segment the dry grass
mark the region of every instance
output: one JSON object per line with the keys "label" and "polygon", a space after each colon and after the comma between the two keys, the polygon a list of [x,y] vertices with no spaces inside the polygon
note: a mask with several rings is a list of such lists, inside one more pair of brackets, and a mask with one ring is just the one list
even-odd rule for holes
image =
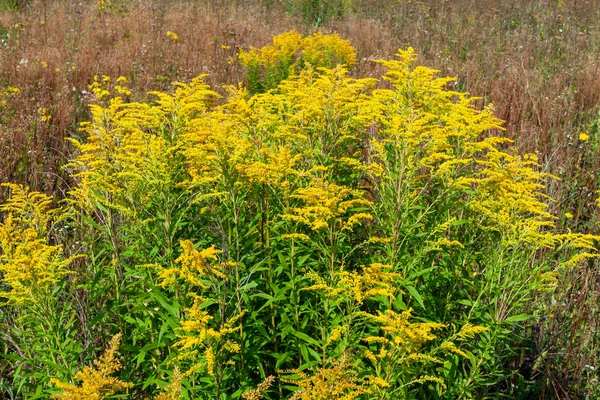
{"label": "dry grass", "polygon": [[[60,168],[68,149],[63,138],[78,135],[77,124],[87,116],[86,105],[93,99],[85,92],[95,74],[129,77],[134,99],[143,98],[148,90],[167,88],[172,80],[187,80],[201,73],[211,73],[210,82],[218,88],[244,80],[244,72],[235,59],[237,49],[267,44],[273,35],[292,29],[307,32],[316,30],[314,16],[328,4],[333,18],[321,24],[320,29],[337,32],[357,46],[360,62],[353,73],[363,76],[375,76],[381,72],[372,59],[390,57],[398,47],[413,46],[422,57],[422,62],[458,79],[457,87],[482,97],[481,104],[493,102],[500,118],[506,120],[507,136],[516,139],[521,150],[537,153],[547,169],[587,189],[580,193],[556,191],[554,195],[569,202],[583,220],[590,208],[600,163],[585,146],[596,149],[600,132],[589,132],[600,103],[600,5],[597,0],[577,1],[538,0],[529,2],[477,0],[448,1],[420,0],[391,2],[380,0],[335,2],[324,0],[319,2],[233,1],[195,2],[114,0],[105,2],[106,8],[100,12],[96,2],[38,0],[18,11],[0,13],[0,23],[8,30],[7,44],[0,54],[0,89],[10,84],[23,90],[3,112],[0,140],[2,144],[0,164],[1,180],[24,181],[36,188],[56,193],[66,188]],[[42,123],[38,114],[39,107],[47,108],[53,117],[51,123]],[[591,133],[593,138],[584,144],[577,138],[580,131]],[[180,39],[174,42],[165,35],[167,31],[177,32]],[[322,9],[311,8],[313,3],[323,5]]]}

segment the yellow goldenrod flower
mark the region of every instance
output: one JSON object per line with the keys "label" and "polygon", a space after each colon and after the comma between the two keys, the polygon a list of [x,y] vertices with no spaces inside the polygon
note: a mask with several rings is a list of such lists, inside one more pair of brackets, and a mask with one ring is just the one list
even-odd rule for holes
{"label": "yellow goldenrod flower", "polygon": [[208,374],[211,376],[215,375],[214,369],[215,365],[215,358],[214,351],[212,347],[208,347],[205,352],[205,354],[207,365]]}
{"label": "yellow goldenrod flower", "polygon": [[179,40],[179,36],[175,33],[171,31],[167,31],[166,34],[167,37],[174,41],[175,41]]}
{"label": "yellow goldenrod flower", "polygon": [[342,333],[345,331],[345,327],[343,326],[339,326],[335,328],[334,328],[330,334],[329,338],[327,340],[327,344],[329,344],[333,342],[335,342],[340,338]]}
{"label": "yellow goldenrod flower", "polygon": [[67,267],[77,257],[71,257],[66,259],[62,257],[62,246],[48,244],[47,233],[48,224],[55,222],[63,218],[61,209],[50,209],[52,199],[44,194],[33,192],[21,185],[9,184],[2,184],[11,188],[11,195],[6,203],[0,205],[0,211],[7,214],[0,226],[0,271],[2,275],[2,280],[6,290],[0,291],[0,297],[4,297],[8,303],[20,305],[36,303],[48,296],[53,286],[63,277],[69,273]]}
{"label": "yellow goldenrod flower", "polygon": [[245,400],[258,400],[263,399],[263,393],[272,386],[273,382],[275,381],[275,377],[271,375],[266,378],[254,389],[247,391],[242,394],[242,398]]}
{"label": "yellow goldenrod flower", "polygon": [[[238,57],[242,65],[249,69],[250,78],[255,80],[250,82],[252,91],[254,86],[261,85],[267,85],[266,89],[274,87],[283,79],[287,78],[289,73],[295,74],[306,67],[318,68],[323,67],[333,68],[337,65],[353,66],[356,62],[356,51],[348,41],[344,40],[336,34],[324,35],[320,32],[305,37],[294,31],[289,31],[274,37],[272,45],[266,46],[260,49],[252,48],[248,51],[241,50]],[[263,80],[262,84],[259,80]]]}
{"label": "yellow goldenrod flower", "polygon": [[52,116],[48,114],[48,110],[46,108],[42,107],[39,107],[37,111],[38,115],[39,115],[42,122],[49,122],[52,118]]}
{"label": "yellow goldenrod flower", "polygon": [[288,377],[280,378],[283,382],[296,385],[298,389],[290,399],[295,400],[336,399],[353,400],[369,394],[373,393],[374,387],[378,382],[371,377],[360,377],[352,365],[348,357],[344,354],[329,366],[320,368],[310,375],[302,371],[289,371],[293,377]]}
{"label": "yellow goldenrod flower", "polygon": [[159,395],[155,397],[154,396],[155,400],[180,400],[181,396],[182,386],[182,379],[183,377],[179,369],[175,367],[170,383],[165,387],[164,387]]}
{"label": "yellow goldenrod flower", "polygon": [[[183,305],[174,341],[176,360],[189,367],[184,375],[204,374],[203,380],[220,382],[226,367],[248,356],[244,303],[255,286],[286,276],[301,278],[282,288],[311,301],[325,317],[312,332],[319,337],[306,343],[313,367],[297,374],[295,399],[378,397],[385,388],[428,382],[440,389],[446,386],[440,378],[409,371],[434,371],[445,363],[441,354],[468,355],[460,346],[488,328],[467,324],[447,339],[439,331],[447,325],[414,318],[411,310],[401,306],[400,290],[407,289],[415,300],[430,313],[431,301],[419,287],[456,255],[471,254],[469,236],[460,233],[475,226],[479,236],[513,255],[525,248],[538,254],[540,249],[564,246],[577,251],[564,265],[574,265],[595,256],[595,236],[551,233],[557,218],[550,212],[543,185],[554,177],[543,172],[534,153],[521,156],[510,146],[511,140],[489,134],[503,128],[491,107],[476,110],[473,97],[446,89],[453,79],[437,77],[433,69],[413,66],[417,58],[413,48],[398,51],[398,59],[379,62],[388,69],[385,86],[375,79],[351,79],[345,67],[326,68],[330,62],[356,63],[354,50],[338,38],[319,33],[308,37],[292,32],[275,37],[271,46],[240,53],[240,60],[259,77],[278,82],[277,90],[251,96],[243,87],[227,88],[228,98],[222,103],[200,75],[189,84],[175,83],[171,93],[153,92],[154,102],[127,102],[127,78],[95,77],[90,87],[100,103],[91,106],[92,121],[81,125],[88,141],[73,140],[78,156],[69,164],[79,181],[70,198],[71,203],[102,215],[110,213],[143,227],[156,222],[164,225],[151,232],[167,236],[165,251],[149,262],[157,271],[159,284]],[[479,248],[471,258],[444,271],[445,280],[458,276],[470,285],[483,281],[510,281],[511,268],[498,267],[502,276],[489,278],[496,264],[480,261],[489,255]],[[557,271],[535,270],[538,264],[528,264],[527,285],[535,290],[551,290],[557,283]],[[327,359],[332,349],[338,354],[361,339],[361,361]],[[182,231],[165,215],[190,207],[197,215],[182,217]],[[268,380],[242,397],[260,398],[272,383]],[[246,255],[256,242],[260,256],[277,255],[265,262]],[[189,228],[195,219],[208,222],[207,234]],[[171,241],[191,231],[200,241],[180,240],[179,247]],[[447,217],[454,203],[435,204],[437,198],[458,204],[456,218]],[[275,300],[262,300],[251,302],[275,309]],[[275,335],[278,317],[265,322]],[[408,375],[403,383],[385,369]],[[414,278],[413,283],[403,281],[400,271]],[[250,282],[255,267],[263,277]],[[299,322],[301,312],[283,322]],[[169,30],[167,37],[175,41],[179,37]],[[418,362],[426,368],[408,368]],[[413,273],[424,264],[422,275]],[[496,319],[501,322],[511,310]]]}
{"label": "yellow goldenrod flower", "polygon": [[468,338],[474,338],[475,335],[489,330],[489,328],[480,326],[476,326],[468,323],[464,325],[463,326],[457,336],[459,340],[464,340]]}
{"label": "yellow goldenrod flower", "polygon": [[300,188],[290,197],[302,200],[305,206],[301,207],[294,207],[290,208],[289,213],[282,216],[285,219],[305,224],[309,226],[315,231],[341,224],[342,229],[352,230],[353,226],[362,221],[367,220],[372,218],[371,214],[364,212],[352,214],[345,222],[342,218],[349,209],[361,206],[369,206],[371,202],[362,198],[362,194],[358,191],[318,179],[315,179],[309,187],[304,188]]}
{"label": "yellow goldenrod flower", "polygon": [[375,376],[371,377],[370,378],[370,382],[374,385],[378,387],[385,388],[389,387],[389,383],[383,379],[379,377]]}
{"label": "yellow goldenrod flower", "polygon": [[116,355],[121,337],[121,333],[112,338],[108,348],[99,360],[94,360],[94,367],[86,366],[75,375],[75,380],[81,381],[80,387],[74,384],[60,382],[52,377],[51,381],[57,388],[63,390],[63,394],[52,395],[51,398],[62,400],[80,400],[101,399],[116,393],[121,392],[133,387],[133,383],[127,383],[111,376],[112,374],[120,369],[120,362]]}

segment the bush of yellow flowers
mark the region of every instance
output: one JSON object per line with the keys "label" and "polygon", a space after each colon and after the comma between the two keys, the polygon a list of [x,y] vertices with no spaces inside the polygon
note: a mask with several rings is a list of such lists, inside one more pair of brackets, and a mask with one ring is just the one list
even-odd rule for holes
{"label": "bush of yellow flowers", "polygon": [[381,79],[348,77],[356,56],[353,47],[335,35],[302,36],[292,31],[275,38],[272,46],[239,54],[254,87],[230,87],[223,99],[200,76],[189,83],[175,83],[171,93],[151,92],[152,102],[128,102],[118,93],[91,107],[92,119],[81,127],[86,139],[72,141],[76,152],[67,167],[77,183],[59,208],[52,208],[52,199],[11,184],[12,197],[2,208],[0,268],[4,323],[13,327],[6,350],[12,373],[12,390],[26,398],[91,399],[116,398],[197,399],[458,399],[524,395],[528,389],[518,367],[533,350],[528,345],[531,328],[564,271],[596,256],[596,237],[557,230],[543,189],[552,176],[542,171],[534,155],[521,155],[515,152],[491,106],[478,111],[471,96],[448,89],[453,79],[438,77],[437,71],[417,64],[414,49],[399,50],[395,59],[378,61],[387,70]]}

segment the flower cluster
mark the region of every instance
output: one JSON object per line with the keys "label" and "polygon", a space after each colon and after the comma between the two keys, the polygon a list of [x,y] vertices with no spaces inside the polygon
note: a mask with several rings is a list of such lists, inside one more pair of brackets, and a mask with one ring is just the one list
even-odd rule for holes
{"label": "flower cluster", "polygon": [[356,51],[348,42],[335,34],[323,35],[321,31],[305,37],[294,31],[289,31],[273,37],[273,44],[258,49],[253,48],[248,51],[241,51],[238,55],[241,64],[248,69],[249,81],[249,87],[252,92],[263,91],[274,88],[283,80],[309,66],[316,68],[323,67],[332,68],[338,65],[344,65],[350,67],[356,64]]}
{"label": "flower cluster", "polygon": [[43,300],[50,295],[53,286],[69,273],[68,267],[75,257],[63,258],[63,251],[62,246],[49,244],[47,233],[50,224],[58,222],[62,217],[62,209],[51,209],[52,199],[48,196],[37,192],[33,192],[23,186],[12,184],[3,184],[10,188],[12,193],[7,202],[0,206],[0,210],[5,213],[5,219],[0,225],[0,271],[2,275],[2,285],[3,289],[0,294],[8,303],[19,305],[26,305]]}
{"label": "flower cluster", "polygon": [[52,398],[62,400],[100,400],[105,398],[110,395],[124,391],[133,386],[133,384],[125,382],[111,376],[120,369],[121,365],[116,353],[119,347],[121,336],[120,333],[111,339],[108,348],[99,360],[94,360],[94,367],[88,366],[85,367],[75,375],[75,380],[82,382],[79,386],[74,384],[66,383],[53,379],[52,382],[57,388],[63,391],[61,394],[53,395]]}

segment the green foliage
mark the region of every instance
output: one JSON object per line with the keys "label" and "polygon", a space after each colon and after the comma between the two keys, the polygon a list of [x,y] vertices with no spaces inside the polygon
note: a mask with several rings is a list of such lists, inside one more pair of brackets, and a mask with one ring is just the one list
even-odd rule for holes
{"label": "green foliage", "polygon": [[10,11],[11,12],[15,12],[25,7],[32,2],[29,0],[0,0],[0,10]]}
{"label": "green foliage", "polygon": [[[82,125],[86,141],[72,140],[76,153],[67,168],[78,181],[67,198],[73,230],[58,236],[72,241],[86,258],[63,273],[75,260],[62,257],[63,247],[54,248],[55,279],[45,279],[48,290],[40,297],[46,305],[38,323],[42,330],[22,328],[17,317],[9,321],[21,329],[14,336],[45,356],[24,373],[17,343],[4,349],[20,394],[61,394],[46,385],[52,377],[64,396],[97,383],[95,390],[128,390],[133,397],[158,396],[203,399],[266,399],[469,398],[505,393],[515,398],[530,389],[516,384],[524,354],[532,350],[529,340],[533,318],[545,313],[552,291],[568,271],[596,257],[596,236],[558,231],[543,190],[554,177],[541,171],[534,155],[517,155],[510,140],[495,136],[502,128],[491,107],[476,111],[468,94],[446,89],[453,79],[437,77],[437,71],[414,65],[417,56],[411,48],[399,51],[395,60],[378,61],[388,70],[381,79],[351,79],[345,66],[356,55],[336,36],[328,48],[327,36],[290,33],[274,39],[274,46],[239,55],[261,73],[261,85],[278,85],[274,90],[251,94],[244,88],[230,88],[222,102],[200,76],[188,84],[176,83],[173,93],[151,92],[156,100],[143,104],[105,95],[100,80],[94,89],[101,104],[91,106],[92,120]],[[21,239],[5,235],[1,265],[6,293],[17,296],[14,261],[7,250]],[[14,196],[2,210],[8,214],[1,228],[8,233],[13,216],[28,212],[25,203]],[[74,371],[94,358],[85,348],[96,347],[114,337],[104,358],[74,375]],[[50,199],[43,198],[38,227],[50,222]],[[32,265],[45,267],[49,262],[37,260]],[[344,52],[328,51],[341,44]],[[6,309],[10,313],[22,312],[22,308]]]}
{"label": "green foliage", "polygon": [[99,15],[106,14],[114,13],[123,14],[127,14],[131,7],[131,1],[127,0],[97,0],[97,11]]}
{"label": "green foliage", "polygon": [[336,1],[328,0],[300,0],[296,1],[288,1],[286,5],[286,10],[289,14],[301,16],[306,25],[318,27],[329,21],[341,18],[351,10],[352,4],[352,0],[340,0]]}

